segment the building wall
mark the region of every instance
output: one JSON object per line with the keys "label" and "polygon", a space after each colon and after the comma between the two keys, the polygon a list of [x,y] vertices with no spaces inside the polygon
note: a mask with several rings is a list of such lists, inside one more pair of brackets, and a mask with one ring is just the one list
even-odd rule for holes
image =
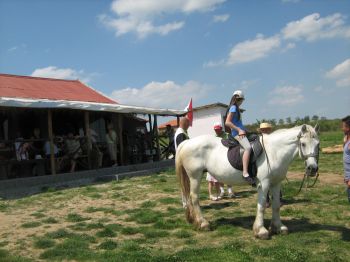
{"label": "building wall", "polygon": [[221,122],[224,127],[223,115],[224,116],[226,112],[226,108],[225,108],[217,106],[215,107],[205,108],[197,110],[194,110],[193,119],[193,126],[188,129],[188,133],[190,137],[191,138],[196,137],[202,135],[212,134],[213,135],[215,134],[213,129],[214,123],[219,122]]}

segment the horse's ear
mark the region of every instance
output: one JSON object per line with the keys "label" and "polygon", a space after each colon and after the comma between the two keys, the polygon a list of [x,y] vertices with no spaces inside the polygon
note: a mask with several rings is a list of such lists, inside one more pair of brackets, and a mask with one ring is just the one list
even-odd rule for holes
{"label": "horse's ear", "polygon": [[304,133],[306,132],[307,128],[305,124],[304,123],[301,129],[301,132]]}
{"label": "horse's ear", "polygon": [[320,131],[320,127],[318,123],[317,122],[314,128],[315,131],[318,135]]}

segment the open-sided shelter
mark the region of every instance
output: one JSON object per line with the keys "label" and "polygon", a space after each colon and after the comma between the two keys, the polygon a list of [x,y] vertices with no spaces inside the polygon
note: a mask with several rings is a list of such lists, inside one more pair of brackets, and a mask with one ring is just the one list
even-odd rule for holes
{"label": "open-sided shelter", "polygon": [[[55,148],[60,142],[54,138],[64,139],[70,131],[79,137],[84,152],[81,156],[83,169],[97,168],[109,165],[106,149],[106,132],[107,124],[111,123],[118,136],[118,164],[124,165],[142,162],[149,160],[159,160],[159,147],[157,139],[157,116],[181,116],[187,112],[180,110],[159,109],[122,105],[77,80],[66,80],[34,77],[5,74],[0,74],[0,178],[4,179],[22,176],[41,175],[47,173],[55,174],[62,171],[57,169],[60,158],[55,152]],[[17,150],[19,144],[25,142],[32,143],[39,142],[46,143],[50,153],[41,157],[35,156],[30,159],[22,159]],[[40,129],[40,139],[33,139],[33,129]],[[137,114],[148,115],[148,119],[138,118]],[[145,127],[148,121],[149,127]]]}

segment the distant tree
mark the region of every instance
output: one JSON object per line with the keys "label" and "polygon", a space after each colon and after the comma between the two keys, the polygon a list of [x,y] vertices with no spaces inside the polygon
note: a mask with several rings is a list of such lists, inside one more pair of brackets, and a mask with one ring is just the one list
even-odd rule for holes
{"label": "distant tree", "polygon": [[321,117],[321,120],[327,120],[327,118],[325,117]]}
{"label": "distant tree", "polygon": [[302,121],[300,117],[296,117],[294,122],[297,126],[298,125],[302,124]]}
{"label": "distant tree", "polygon": [[310,122],[310,117],[309,116],[305,116],[303,119],[303,122],[307,124],[308,123]]}
{"label": "distant tree", "polygon": [[277,121],[275,120],[277,119],[271,119],[267,122],[270,122],[272,126],[276,126]]}
{"label": "distant tree", "polygon": [[286,123],[289,125],[293,123],[292,122],[291,117],[287,117],[286,119]]}
{"label": "distant tree", "polygon": [[284,120],[283,119],[279,119],[278,124],[280,125],[284,125]]}
{"label": "distant tree", "polygon": [[313,115],[312,118],[313,121],[318,121],[319,119],[320,118],[316,115]]}

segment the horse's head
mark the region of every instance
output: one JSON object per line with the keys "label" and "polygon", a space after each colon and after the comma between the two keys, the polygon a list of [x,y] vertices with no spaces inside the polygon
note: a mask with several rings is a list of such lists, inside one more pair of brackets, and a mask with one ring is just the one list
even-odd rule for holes
{"label": "horse's head", "polygon": [[314,128],[312,126],[304,124],[301,128],[301,130],[299,134],[298,135],[298,140],[299,154],[302,159],[305,160],[306,173],[310,176],[315,176],[318,170],[319,147],[319,141],[318,134],[319,128],[317,124]]}

